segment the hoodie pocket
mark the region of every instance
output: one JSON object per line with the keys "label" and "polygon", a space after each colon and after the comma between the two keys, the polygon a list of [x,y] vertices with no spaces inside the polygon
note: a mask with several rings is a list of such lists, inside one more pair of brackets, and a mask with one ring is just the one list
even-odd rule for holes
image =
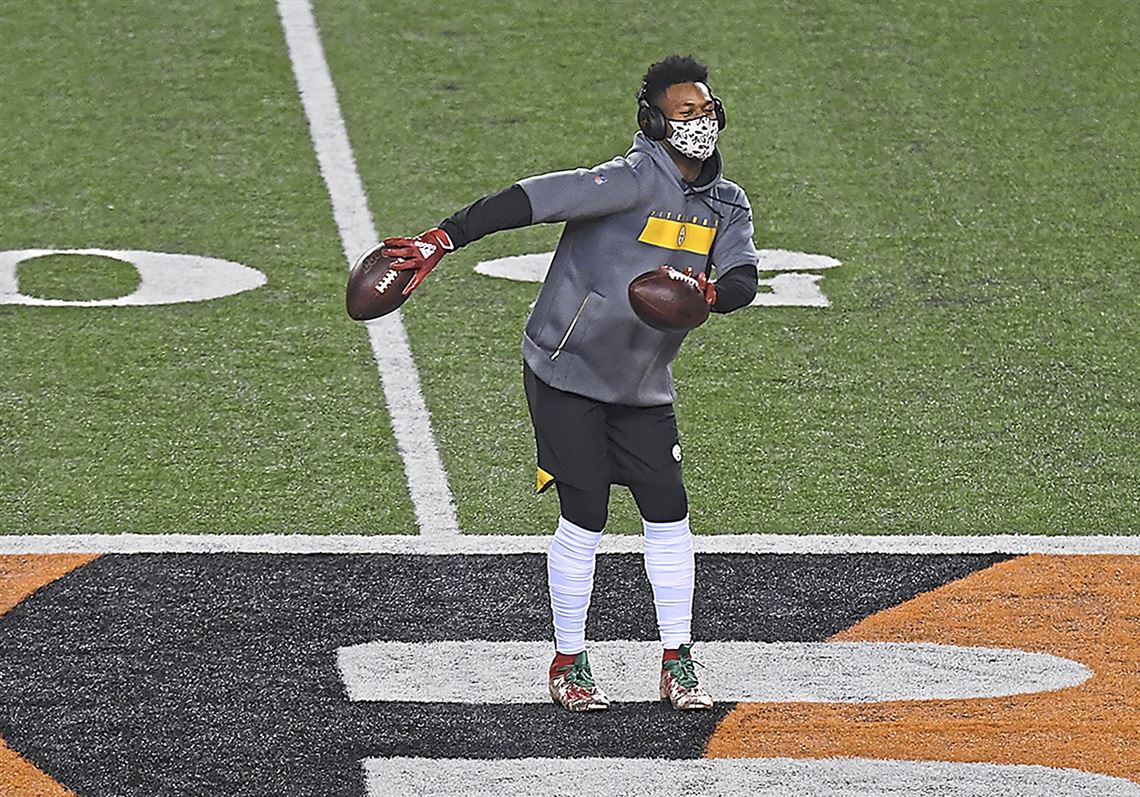
{"label": "hoodie pocket", "polygon": [[574,331],[579,324],[588,306],[592,304],[597,304],[602,299],[601,295],[591,291],[582,301],[557,346],[549,358],[553,361],[559,357]]}

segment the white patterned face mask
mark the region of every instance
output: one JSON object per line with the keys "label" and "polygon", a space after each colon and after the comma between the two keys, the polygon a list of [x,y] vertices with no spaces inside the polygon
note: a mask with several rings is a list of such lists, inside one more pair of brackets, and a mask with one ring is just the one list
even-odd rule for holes
{"label": "white patterned face mask", "polygon": [[668,120],[673,131],[668,138],[669,143],[679,152],[686,157],[702,161],[712,156],[717,142],[719,129],[716,119],[709,116],[702,116],[687,120]]}

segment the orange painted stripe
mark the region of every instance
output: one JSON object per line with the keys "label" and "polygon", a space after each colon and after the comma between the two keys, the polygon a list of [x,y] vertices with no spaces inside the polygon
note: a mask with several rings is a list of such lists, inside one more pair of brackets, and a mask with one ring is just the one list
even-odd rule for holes
{"label": "orange painted stripe", "polygon": [[[97,555],[52,554],[48,555],[14,555],[0,556],[0,617],[38,589],[95,559]],[[0,793],[6,797],[76,797],[76,795],[14,751],[0,737]]]}
{"label": "orange painted stripe", "polygon": [[1080,686],[1049,693],[986,699],[906,701],[872,704],[741,704],[723,719],[706,748],[708,757],[782,757],[805,758],[848,757],[1037,765],[1070,768],[1140,781],[1140,585],[1140,556],[1055,556],[1035,555],[1007,561],[872,616],[833,638],[844,641],[929,642],[954,645],[1014,648],[1071,658],[1091,668],[1095,675]]}

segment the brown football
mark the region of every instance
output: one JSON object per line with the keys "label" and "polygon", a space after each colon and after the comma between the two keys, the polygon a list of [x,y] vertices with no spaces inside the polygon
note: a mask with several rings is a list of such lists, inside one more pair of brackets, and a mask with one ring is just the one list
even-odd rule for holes
{"label": "brown football", "polygon": [[409,298],[401,293],[415,275],[414,269],[398,270],[390,268],[395,259],[381,255],[381,245],[377,244],[360,256],[351,269],[346,289],[346,309],[352,319],[362,321],[374,319],[392,312],[400,307]]}
{"label": "brown football", "polygon": [[630,304],[640,319],[650,326],[663,331],[687,331],[702,325],[709,317],[709,307],[696,279],[669,268],[649,271],[638,276],[630,283],[628,291]]}

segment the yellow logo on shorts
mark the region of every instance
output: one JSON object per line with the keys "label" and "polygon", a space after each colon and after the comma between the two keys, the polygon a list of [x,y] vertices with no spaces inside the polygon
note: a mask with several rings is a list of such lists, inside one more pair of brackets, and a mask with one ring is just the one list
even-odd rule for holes
{"label": "yellow logo on shorts", "polygon": [[550,484],[554,482],[554,476],[549,473],[540,467],[537,468],[536,483],[536,494],[540,494],[550,486]]}

